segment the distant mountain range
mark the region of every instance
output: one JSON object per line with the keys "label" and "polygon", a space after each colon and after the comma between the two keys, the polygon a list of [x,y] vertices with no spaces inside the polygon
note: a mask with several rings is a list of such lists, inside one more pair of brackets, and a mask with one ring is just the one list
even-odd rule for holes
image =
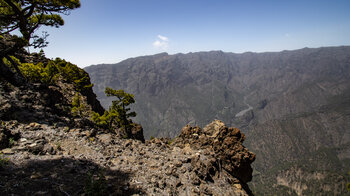
{"label": "distant mountain range", "polygon": [[217,51],[170,55],[165,53],[128,59],[116,64],[93,65],[84,69],[90,74],[96,95],[106,109],[112,102],[103,94],[106,86],[124,90],[135,95],[136,104],[133,108],[138,114],[134,121],[141,123],[145,131],[145,137],[156,136],[174,137],[180,133],[182,127],[187,124],[203,126],[215,119],[220,119],[228,125],[240,128],[247,136],[246,146],[257,155],[254,165],[253,181],[249,186],[258,195],[269,195],[269,193],[297,195],[337,195],[348,194],[345,185],[350,179],[347,173],[350,169],[350,46],[341,47],[307,48],[291,51],[256,53],[247,52],[242,54],[228,53]]}

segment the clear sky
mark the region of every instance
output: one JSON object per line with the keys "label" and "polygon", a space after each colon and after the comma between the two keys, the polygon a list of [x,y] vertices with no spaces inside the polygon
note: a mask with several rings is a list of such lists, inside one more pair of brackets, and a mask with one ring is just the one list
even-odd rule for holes
{"label": "clear sky", "polygon": [[127,58],[164,52],[171,54],[216,50],[239,53],[248,51],[257,52],[289,50],[310,47],[350,45],[350,0],[81,0],[81,8],[73,11],[69,16],[65,16],[65,25],[57,29],[53,28],[42,28],[38,30],[39,35],[41,30],[47,31],[50,35],[48,39],[50,43],[48,47],[44,49],[47,57],[51,58],[60,57],[72,62],[81,67],[103,63],[116,63]]}

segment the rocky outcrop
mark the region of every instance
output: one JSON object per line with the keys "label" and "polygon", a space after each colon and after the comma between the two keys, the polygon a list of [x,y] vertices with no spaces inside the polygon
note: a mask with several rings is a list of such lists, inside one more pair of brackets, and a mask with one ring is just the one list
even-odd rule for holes
{"label": "rocky outcrop", "polygon": [[139,124],[133,124],[132,128],[131,129],[131,139],[134,139],[139,140],[143,142],[145,142],[143,131],[143,129],[141,125]]}
{"label": "rocky outcrop", "polygon": [[[200,135],[209,138],[196,141],[194,133],[185,127],[182,134],[174,141],[156,138],[143,143],[139,140],[123,139],[114,134],[107,132],[98,132],[91,130],[38,123],[23,124],[17,121],[6,121],[1,125],[3,129],[21,133],[19,138],[15,139],[12,146],[2,150],[2,159],[9,159],[8,163],[0,165],[0,174],[3,179],[0,183],[4,194],[22,194],[33,195],[37,194],[52,195],[77,195],[84,194],[117,195],[248,195],[252,194],[245,182],[251,177],[251,170],[245,168],[254,160],[254,155],[241,145],[244,137],[237,129],[228,128],[219,121],[215,121],[206,127]],[[229,158],[230,153],[234,154],[235,160]],[[227,136],[228,140],[221,140]],[[216,134],[218,141],[214,140]],[[240,156],[243,160],[237,160]]]}
{"label": "rocky outcrop", "polygon": [[[12,85],[19,83],[17,82],[10,83],[6,78],[0,77],[0,120],[16,120],[20,122],[29,123],[34,122],[51,124],[58,123],[73,127],[76,126],[92,126],[88,119],[81,119],[72,116],[71,112],[72,100],[77,91],[74,90],[74,86],[69,83],[63,82],[63,80],[59,81],[54,85],[49,85],[38,83],[31,84],[27,82],[20,85]],[[87,91],[85,95],[81,93],[82,102],[93,111],[101,113],[103,109],[90,87],[91,92]],[[11,79],[16,81],[16,76]],[[89,95],[91,100],[89,101]]]}
{"label": "rocky outcrop", "polygon": [[202,175],[202,179],[213,179],[213,177],[223,169],[229,174],[238,179],[243,183],[246,183],[252,180],[252,171],[251,164],[255,159],[255,154],[251,152],[246,148],[242,144],[245,138],[245,136],[238,128],[228,127],[221,121],[215,120],[202,129],[199,127],[193,127],[188,125],[182,129],[181,133],[178,138],[175,139],[174,144],[185,148],[187,144],[192,149],[205,151],[204,152],[212,156],[205,161],[207,162],[202,168],[201,158],[198,157],[192,161],[193,165],[199,166],[200,174]]}

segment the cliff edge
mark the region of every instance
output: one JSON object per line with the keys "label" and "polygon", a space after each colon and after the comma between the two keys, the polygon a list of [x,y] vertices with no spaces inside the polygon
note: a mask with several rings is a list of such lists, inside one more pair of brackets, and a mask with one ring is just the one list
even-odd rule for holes
{"label": "cliff edge", "polygon": [[[142,126],[136,125],[132,131],[139,139],[126,139],[114,132],[97,127],[85,114],[85,110],[91,110],[99,112],[100,105],[92,91],[86,94],[77,91],[71,83],[58,79],[56,83],[52,85],[39,83],[25,83],[10,81],[0,76],[0,174],[3,178],[0,182],[1,192],[6,195],[131,195],[253,195],[246,183],[252,179],[252,169],[250,165],[255,160],[255,155],[242,145],[245,137],[237,128],[228,128],[221,121],[215,120],[204,128],[185,126],[178,137],[172,140],[163,138],[143,141]],[[72,102],[78,94],[80,106],[84,105],[77,116],[72,109]]]}

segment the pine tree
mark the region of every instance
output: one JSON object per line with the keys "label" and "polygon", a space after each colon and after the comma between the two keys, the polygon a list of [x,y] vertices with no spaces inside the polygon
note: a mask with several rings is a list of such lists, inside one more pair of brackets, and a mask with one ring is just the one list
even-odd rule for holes
{"label": "pine tree", "polygon": [[134,117],[136,116],[136,112],[130,112],[130,108],[128,106],[133,103],[135,103],[134,96],[131,94],[124,92],[124,90],[115,90],[111,88],[107,87],[106,86],[105,93],[108,97],[112,96],[116,96],[117,100],[112,101],[112,105],[110,108],[110,112],[117,114],[116,116],[117,116],[116,120],[120,127],[124,127],[125,130],[128,136],[129,138],[130,136],[130,124],[129,119],[130,117]]}
{"label": "pine tree", "polygon": [[[36,48],[41,48],[47,45],[46,39],[48,35],[44,33],[42,36],[34,35],[34,32],[41,26],[47,26],[58,27],[64,25],[64,21],[60,14],[68,15],[70,10],[80,7],[80,0],[0,0],[0,42],[2,46],[0,49],[0,61],[2,65],[6,65],[2,62],[5,57],[11,63],[19,74],[21,74],[17,64],[9,57],[27,46],[32,46]],[[22,35],[19,36],[15,35],[11,36],[10,33],[16,30]]]}
{"label": "pine tree", "polygon": [[99,126],[108,129],[112,129],[114,125],[115,126],[124,128],[125,131],[127,135],[126,135],[129,139],[131,136],[131,129],[132,125],[131,123],[132,121],[128,118],[136,116],[136,112],[131,112],[129,106],[130,104],[135,103],[134,96],[122,90],[115,90],[111,88],[107,87],[106,86],[105,93],[108,96],[114,96],[118,99],[112,101],[112,107],[111,105],[108,111],[107,111],[101,116],[97,113],[93,113],[92,116],[92,121],[96,123]]}

